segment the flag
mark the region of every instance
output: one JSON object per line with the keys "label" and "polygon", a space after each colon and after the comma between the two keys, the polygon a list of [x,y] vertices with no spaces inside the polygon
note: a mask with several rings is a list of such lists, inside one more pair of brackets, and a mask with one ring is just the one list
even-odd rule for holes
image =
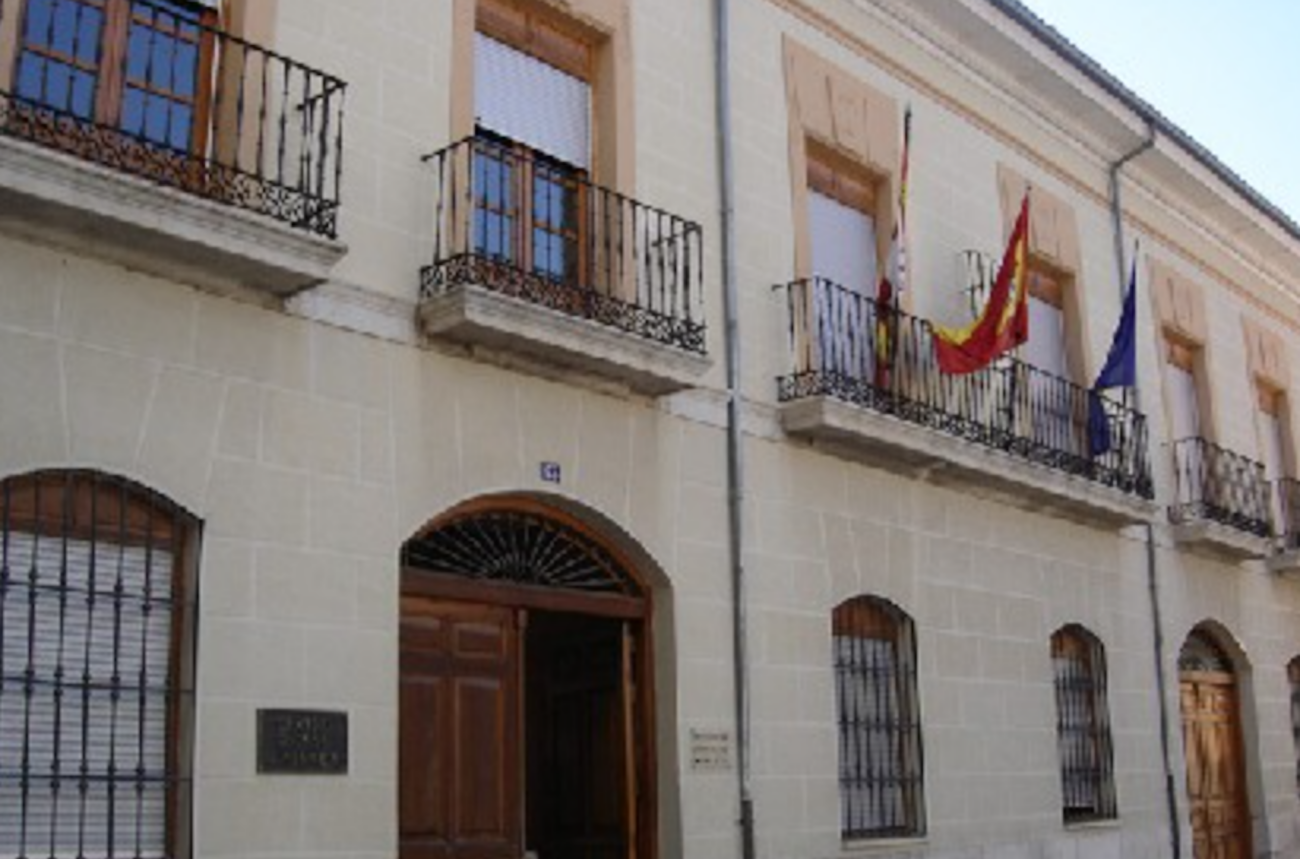
{"label": "flag", "polygon": [[1137,249],[1136,244],[1127,291],[1122,311],[1106,361],[1095,382],[1089,396],[1089,432],[1090,446],[1094,455],[1106,454],[1111,448],[1112,442],[1106,410],[1100,395],[1101,390],[1117,387],[1132,387],[1136,385],[1136,361],[1135,346]]}
{"label": "flag", "polygon": [[941,371],[951,374],[965,374],[981,369],[1003,354],[1028,340],[1028,285],[1027,268],[1029,225],[1029,197],[1026,193],[989,297],[979,318],[964,330],[935,326],[933,339],[936,358]]}
{"label": "flag", "polygon": [[910,104],[904,114],[903,136],[899,186],[895,222],[886,266],[878,284],[876,303],[876,345],[875,386],[879,389],[888,388],[890,381],[890,372],[896,347],[897,329],[897,298],[906,287],[906,215],[912,114]]}

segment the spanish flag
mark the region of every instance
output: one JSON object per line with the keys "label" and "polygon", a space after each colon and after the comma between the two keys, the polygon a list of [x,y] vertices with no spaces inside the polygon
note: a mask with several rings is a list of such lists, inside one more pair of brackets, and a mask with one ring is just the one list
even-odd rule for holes
{"label": "spanish flag", "polygon": [[1026,193],[996,279],[983,312],[978,319],[965,329],[953,329],[935,326],[933,339],[936,358],[941,371],[951,374],[966,374],[982,369],[998,357],[1028,340],[1028,287],[1027,264],[1029,224],[1029,197]]}

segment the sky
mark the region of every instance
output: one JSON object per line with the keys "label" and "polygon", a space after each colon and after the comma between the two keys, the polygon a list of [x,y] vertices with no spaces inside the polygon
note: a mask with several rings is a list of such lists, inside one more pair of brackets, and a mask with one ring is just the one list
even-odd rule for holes
{"label": "sky", "polygon": [[1256,190],[1300,223],[1300,1],[1288,0],[1023,0],[1026,5],[1163,115],[1203,145]]}

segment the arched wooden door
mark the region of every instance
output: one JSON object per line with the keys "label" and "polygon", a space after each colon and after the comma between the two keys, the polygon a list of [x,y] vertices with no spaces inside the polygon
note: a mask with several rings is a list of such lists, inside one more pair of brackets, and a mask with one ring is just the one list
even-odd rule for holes
{"label": "arched wooden door", "polygon": [[399,745],[399,859],[520,859],[526,855],[572,859],[651,859],[654,854],[649,598],[627,561],[572,517],[528,499],[459,507],[407,542],[403,550],[400,642]]}
{"label": "arched wooden door", "polygon": [[1182,723],[1187,772],[1187,787],[1195,859],[1248,859],[1252,856],[1250,815],[1245,774],[1241,720],[1237,679],[1231,661],[1209,634],[1202,630],[1195,630],[1184,645],[1179,657]]}

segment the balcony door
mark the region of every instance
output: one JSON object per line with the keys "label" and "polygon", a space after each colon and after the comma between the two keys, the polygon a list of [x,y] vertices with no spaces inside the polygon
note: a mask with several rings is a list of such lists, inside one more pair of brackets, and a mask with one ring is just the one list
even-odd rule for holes
{"label": "balcony door", "polygon": [[807,195],[811,256],[814,275],[824,280],[815,288],[813,315],[819,330],[810,333],[819,348],[820,370],[845,374],[856,380],[873,379],[874,307],[872,303],[876,291],[877,263],[875,222],[862,200],[853,199],[846,193],[835,193],[833,189],[842,188],[844,183],[835,177],[828,188],[826,182],[812,182]]}
{"label": "balcony door", "polygon": [[[543,59],[480,32],[475,37],[475,111],[479,142],[475,150],[473,184],[475,215],[472,242],[474,252],[542,277],[572,286],[588,284],[590,268],[585,238],[589,229],[587,181],[591,158],[591,88],[588,81]],[[586,49],[579,43],[568,47],[580,53]]]}
{"label": "balcony door", "polygon": [[1170,433],[1170,437],[1174,446],[1174,461],[1177,485],[1177,500],[1180,505],[1194,505],[1202,503],[1217,503],[1216,494],[1200,443],[1194,440],[1203,438],[1199,392],[1195,366],[1195,351],[1175,342],[1167,342],[1168,354],[1165,376]]}
{"label": "balcony door", "polygon": [[[142,155],[134,146],[144,143],[153,152],[193,153],[204,150],[210,105],[213,52],[212,28],[216,22],[215,0],[196,2],[186,0],[27,0],[19,6],[22,14],[12,85],[19,105],[10,122],[37,122],[35,110],[52,111],[58,116],[85,121],[123,133],[123,139],[96,138],[63,126],[51,131],[65,147],[117,149],[115,157],[128,159]],[[114,157],[107,152],[95,152],[96,157]]]}
{"label": "balcony door", "polygon": [[1290,526],[1290,512],[1287,508],[1282,481],[1288,477],[1285,410],[1285,396],[1281,393],[1260,388],[1258,393],[1260,401],[1257,416],[1261,459],[1264,466],[1264,476],[1270,488],[1271,514],[1275,535],[1286,536]]}
{"label": "balcony door", "polygon": [[1083,408],[1083,400],[1075,394],[1068,350],[1068,323],[1065,305],[1065,288],[1060,277],[1031,262],[1029,274],[1029,337],[1020,355],[1029,368],[1028,380],[1017,410],[1021,422],[1036,443],[1055,451],[1082,453],[1087,439],[1080,430],[1084,425],[1082,414],[1075,420],[1075,410]]}

